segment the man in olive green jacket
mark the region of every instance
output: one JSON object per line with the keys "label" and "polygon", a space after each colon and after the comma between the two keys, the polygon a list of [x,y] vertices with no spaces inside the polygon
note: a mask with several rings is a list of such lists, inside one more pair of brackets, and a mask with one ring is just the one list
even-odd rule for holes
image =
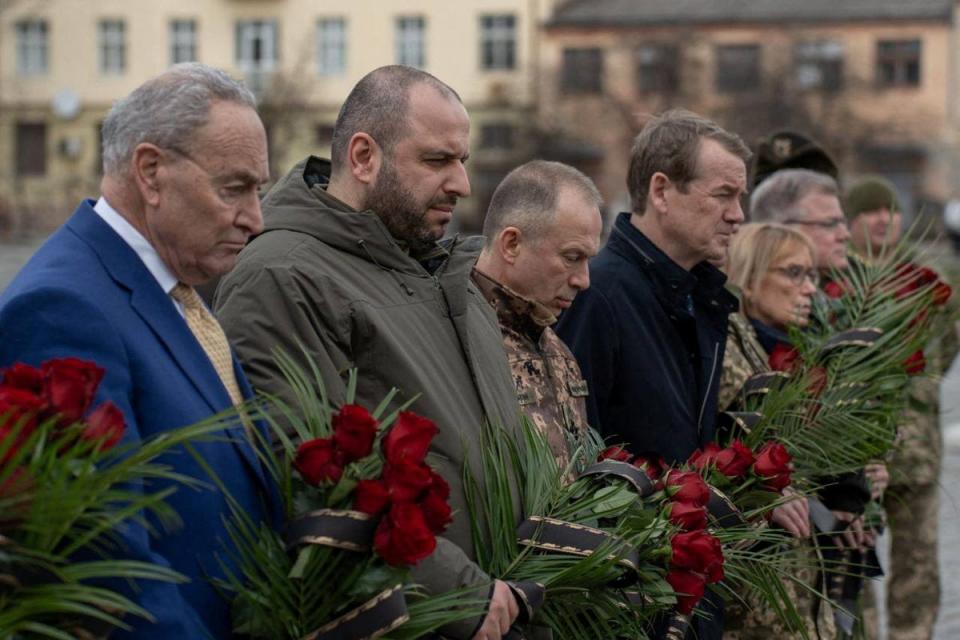
{"label": "man in olive green jacket", "polygon": [[332,163],[312,157],[300,163],[272,189],[263,202],[265,231],[242,251],[237,267],[219,284],[215,310],[255,387],[290,398],[271,351],[278,347],[299,358],[301,342],[317,364],[332,402],[343,403],[347,368],[359,370],[358,402],[372,408],[395,386],[402,400],[421,394],[410,409],[435,421],[440,430],[432,445],[433,464],[450,485],[454,519],[433,555],[416,565],[412,577],[433,592],[480,584],[490,599],[487,615],[443,630],[451,638],[493,639],[505,634],[517,613],[517,605],[506,584],[493,581],[476,564],[461,478],[465,461],[479,470],[479,433],[484,420],[516,429],[519,411],[494,312],[468,280],[483,238],[441,240],[458,198],[469,196],[470,188],[463,164],[468,154],[469,120],[456,92],[429,74],[407,67],[392,66],[375,70],[359,82],[342,107],[333,135]]}

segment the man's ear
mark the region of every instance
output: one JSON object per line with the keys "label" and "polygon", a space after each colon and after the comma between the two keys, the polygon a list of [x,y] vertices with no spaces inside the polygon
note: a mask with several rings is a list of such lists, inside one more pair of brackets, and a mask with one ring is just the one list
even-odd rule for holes
{"label": "man's ear", "polygon": [[653,209],[661,213],[666,213],[668,209],[667,196],[667,192],[675,187],[672,182],[663,172],[655,172],[651,178],[648,187],[648,203],[652,205]]}
{"label": "man's ear", "polygon": [[515,264],[520,250],[520,246],[523,240],[522,231],[516,227],[508,226],[503,229],[499,234],[497,240],[497,248],[504,262],[511,265]]}
{"label": "man's ear", "polygon": [[368,133],[358,132],[353,135],[348,143],[347,156],[347,162],[351,173],[358,182],[367,185],[372,184],[379,172],[383,159],[383,152],[380,146]]}
{"label": "man's ear", "polygon": [[150,143],[141,143],[133,150],[130,167],[133,179],[144,203],[152,207],[159,206],[161,186],[166,168],[164,162],[163,151],[158,147]]}

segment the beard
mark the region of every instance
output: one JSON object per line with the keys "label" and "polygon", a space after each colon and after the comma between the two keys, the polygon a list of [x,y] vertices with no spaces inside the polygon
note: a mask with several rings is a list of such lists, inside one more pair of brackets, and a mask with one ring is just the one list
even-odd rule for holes
{"label": "beard", "polygon": [[440,204],[456,204],[456,196],[451,196],[435,199],[425,203],[419,203],[414,195],[405,186],[389,161],[381,164],[376,183],[367,196],[362,208],[372,210],[379,217],[393,237],[415,255],[427,251],[442,237],[442,232],[438,233],[431,229],[426,219],[427,211],[433,206]]}

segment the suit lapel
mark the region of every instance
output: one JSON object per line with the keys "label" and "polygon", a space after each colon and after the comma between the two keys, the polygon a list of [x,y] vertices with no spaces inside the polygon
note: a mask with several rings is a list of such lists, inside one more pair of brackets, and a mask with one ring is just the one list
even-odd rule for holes
{"label": "suit lapel", "polygon": [[[131,307],[164,345],[171,357],[177,364],[182,375],[186,377],[209,406],[211,415],[232,407],[229,395],[210,360],[169,297],[130,246],[103,221],[92,208],[92,201],[86,201],[68,222],[68,226],[92,247],[111,276],[119,285],[129,291]],[[242,426],[238,424],[227,431],[235,448],[264,487],[269,487],[261,465],[247,438]],[[250,387],[234,359],[238,381],[246,398],[250,396]]]}

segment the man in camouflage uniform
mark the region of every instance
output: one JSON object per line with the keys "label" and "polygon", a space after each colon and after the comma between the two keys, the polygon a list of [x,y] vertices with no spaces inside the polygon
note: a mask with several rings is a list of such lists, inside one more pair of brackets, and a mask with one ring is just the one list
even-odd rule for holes
{"label": "man in camouflage uniform", "polygon": [[600,195],[591,180],[576,169],[560,163],[537,160],[518,167],[506,177],[493,194],[483,229],[486,242],[474,272],[474,282],[496,311],[521,407],[546,437],[559,464],[566,466],[569,461],[570,443],[581,437],[587,427],[585,400],[588,392],[576,360],[551,327],[562,310],[568,307],[578,292],[589,286],[588,260],[598,252],[602,225]]}
{"label": "man in camouflage uniform", "polygon": [[[940,591],[937,546],[939,499],[938,483],[942,460],[942,436],[939,426],[939,377],[956,351],[952,331],[925,348],[928,368],[926,375],[916,377],[911,386],[908,405],[898,429],[898,442],[891,461],[890,484],[883,498],[891,536],[890,565],[888,569],[887,600],[889,636],[898,640],[928,640],[932,635],[939,607]],[[901,210],[893,185],[878,176],[868,176],[852,184],[845,197],[844,208],[851,228],[851,248],[860,261],[879,259],[900,240]]]}

